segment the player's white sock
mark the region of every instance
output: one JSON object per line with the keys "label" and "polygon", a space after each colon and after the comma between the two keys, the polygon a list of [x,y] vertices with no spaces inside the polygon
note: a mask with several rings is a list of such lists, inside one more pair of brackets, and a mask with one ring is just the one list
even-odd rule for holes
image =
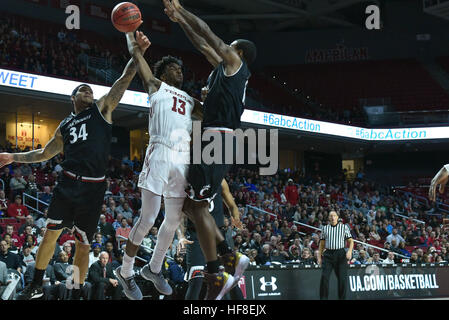
{"label": "player's white sock", "polygon": [[128,256],[125,252],[123,259],[121,271],[121,275],[125,278],[128,278],[134,275],[134,270],[133,270],[135,259],[135,257],[132,257]]}
{"label": "player's white sock", "polygon": [[164,200],[165,204],[165,217],[161,225],[157,236],[157,240],[152,257],[150,263],[150,268],[153,273],[159,273],[161,269],[165,254],[170,245],[173,241],[174,235],[182,220],[182,209],[185,198],[167,198]]}

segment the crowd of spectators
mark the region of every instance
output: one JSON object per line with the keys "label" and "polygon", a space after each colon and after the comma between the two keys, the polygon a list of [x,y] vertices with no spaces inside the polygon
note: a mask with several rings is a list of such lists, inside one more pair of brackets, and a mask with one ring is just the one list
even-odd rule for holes
{"label": "crowd of spectators", "polygon": [[[92,39],[86,39],[82,33],[60,29],[56,29],[56,25],[49,25],[44,28],[34,28],[40,23],[35,23],[21,16],[9,15],[1,15],[0,20],[0,67],[86,82],[104,83],[106,85],[112,85],[105,79],[99,79],[96,72],[89,73],[87,66],[88,57],[98,58],[91,66],[106,70],[114,70],[115,74],[120,74],[129,59],[124,42],[120,45],[110,50]],[[246,95],[252,99],[249,108],[288,115],[348,124],[354,123],[354,119],[359,122],[363,119],[362,110],[334,110],[315,101],[305,93],[283,88],[282,83],[272,82],[272,89],[277,88],[278,93],[291,96],[291,101],[296,101],[296,103],[283,104],[276,101],[268,101],[261,96],[260,88],[249,85]],[[201,95],[201,88],[205,85],[206,79],[197,76],[200,72],[191,69],[188,65],[184,65],[184,82],[183,89],[191,95],[199,99]],[[163,54],[171,54],[172,50],[158,47],[148,58],[152,66]],[[144,91],[140,81],[134,79],[129,88],[136,90]],[[271,81],[271,76],[256,70],[255,74]]]}
{"label": "crowd of spectators", "polygon": [[[236,250],[248,255],[252,265],[264,265],[290,263],[298,263],[303,265],[316,264],[319,244],[320,228],[327,223],[329,212],[333,210],[339,211],[341,222],[349,225],[353,239],[360,241],[355,244],[351,264],[386,264],[404,261],[415,263],[449,262],[449,249],[448,234],[441,227],[442,216],[409,195],[394,192],[387,187],[365,180],[363,172],[359,172],[353,180],[347,178],[344,171],[331,178],[319,177],[306,177],[299,171],[281,170],[274,176],[259,176],[257,172],[249,169],[239,168],[230,172],[227,177],[230,188],[241,213],[243,229],[236,229],[226,217],[225,222],[226,238]],[[22,203],[23,192],[48,203],[60,172],[63,155],[59,155],[51,160],[37,164],[12,164],[0,170],[0,178],[4,185],[0,195],[0,261],[20,275],[24,284],[30,281],[36,253],[44,235],[48,206],[41,203],[36,209],[35,200],[26,200],[28,207]],[[107,173],[107,188],[96,233],[92,242],[92,248],[89,259],[89,267],[111,269],[121,264],[126,238],[139,217],[141,205],[140,193],[137,184],[142,162],[136,160],[110,158]],[[70,290],[63,290],[66,286],[61,286],[70,274],[66,268],[73,263],[75,238],[71,230],[65,230],[60,237],[48,270],[48,286],[45,297],[49,299],[65,299],[70,297]],[[117,292],[118,283],[110,272],[100,280],[89,272],[83,295],[86,299],[103,299],[102,293],[108,292],[111,298],[120,298]],[[173,285],[179,284],[185,272],[184,254],[177,252],[177,238],[168,251],[164,271]],[[164,210],[163,204],[159,215],[138,252],[139,259],[149,260],[157,239],[158,228],[163,220]],[[0,147],[0,151],[20,151],[8,146]]]}

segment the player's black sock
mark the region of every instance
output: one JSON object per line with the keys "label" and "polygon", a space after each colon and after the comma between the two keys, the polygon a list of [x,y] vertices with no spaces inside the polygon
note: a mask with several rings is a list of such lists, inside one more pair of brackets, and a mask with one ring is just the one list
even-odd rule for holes
{"label": "player's black sock", "polygon": [[218,273],[219,271],[219,266],[220,264],[218,259],[214,261],[207,262],[207,266],[206,266],[208,274]]}
{"label": "player's black sock", "polygon": [[34,285],[41,286],[42,286],[45,270],[42,270],[35,268],[34,273],[33,281],[32,281]]}
{"label": "player's black sock", "polygon": [[71,299],[74,300],[79,300],[81,296],[81,290],[82,286],[80,283],[80,289],[75,289],[77,288],[72,289],[72,294]]}
{"label": "player's black sock", "polygon": [[227,240],[224,240],[218,244],[217,247],[217,251],[220,256],[230,253],[232,253],[232,251],[230,247],[228,245],[226,241]]}

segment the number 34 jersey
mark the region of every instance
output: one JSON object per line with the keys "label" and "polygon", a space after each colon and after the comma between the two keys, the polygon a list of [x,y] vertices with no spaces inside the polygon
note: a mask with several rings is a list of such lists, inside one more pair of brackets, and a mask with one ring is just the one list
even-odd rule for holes
{"label": "number 34 jersey", "polygon": [[150,143],[161,143],[172,149],[183,151],[189,148],[191,138],[192,126],[192,121],[191,116],[194,105],[194,99],[182,90],[162,82],[159,90],[152,94],[149,98],[150,107],[149,110],[149,129]]}
{"label": "number 34 jersey", "polygon": [[112,124],[106,121],[95,102],[92,106],[75,115],[73,112],[61,122],[59,127],[63,138],[64,144],[63,150],[65,159],[61,165],[63,169],[82,176],[91,177],[104,177],[110,152],[110,147],[112,135]]}

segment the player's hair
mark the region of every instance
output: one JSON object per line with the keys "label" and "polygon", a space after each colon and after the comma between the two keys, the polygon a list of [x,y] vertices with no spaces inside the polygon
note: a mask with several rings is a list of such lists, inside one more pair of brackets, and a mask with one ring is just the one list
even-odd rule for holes
{"label": "player's hair", "polygon": [[257,49],[254,43],[251,41],[244,39],[237,39],[236,42],[236,48],[243,51],[243,58],[246,62],[249,66],[250,65],[255,61],[257,54]]}
{"label": "player's hair", "polygon": [[168,65],[172,63],[178,64],[179,66],[183,67],[183,61],[179,59],[169,55],[161,58],[161,60],[157,61],[154,66],[154,74],[156,78],[160,79],[160,78],[165,72]]}
{"label": "player's hair", "polygon": [[[90,88],[93,91],[91,87],[87,84],[81,84],[79,85],[73,90],[71,95],[70,98],[76,95],[76,94],[80,88],[85,86]],[[72,100],[71,99],[71,103],[74,108],[74,104]]]}

